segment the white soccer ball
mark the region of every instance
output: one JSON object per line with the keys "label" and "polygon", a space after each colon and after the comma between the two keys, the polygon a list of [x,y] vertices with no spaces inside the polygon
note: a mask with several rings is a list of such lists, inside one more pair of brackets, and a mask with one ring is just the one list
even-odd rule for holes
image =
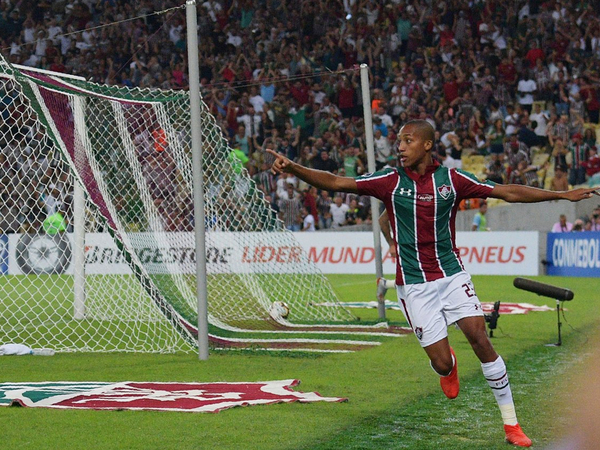
{"label": "white soccer ball", "polygon": [[269,315],[275,320],[285,319],[289,316],[290,310],[289,306],[285,302],[281,301],[276,301],[272,303],[269,311]]}

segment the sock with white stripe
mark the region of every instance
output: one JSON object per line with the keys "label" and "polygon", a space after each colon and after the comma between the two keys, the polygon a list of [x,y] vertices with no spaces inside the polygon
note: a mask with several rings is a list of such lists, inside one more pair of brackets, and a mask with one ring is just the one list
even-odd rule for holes
{"label": "sock with white stripe", "polygon": [[501,355],[495,361],[481,364],[484,377],[488,383],[493,392],[497,402],[505,425],[515,425],[518,423],[511,390],[506,367]]}

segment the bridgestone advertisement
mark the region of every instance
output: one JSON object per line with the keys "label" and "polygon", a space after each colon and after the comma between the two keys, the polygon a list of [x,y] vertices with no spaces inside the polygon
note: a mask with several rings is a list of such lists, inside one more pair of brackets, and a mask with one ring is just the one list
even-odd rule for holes
{"label": "bridgestone advertisement", "polygon": [[[299,246],[280,245],[290,239],[274,238],[273,233],[244,233],[212,232],[207,234],[207,269],[209,273],[244,273],[252,271],[260,273],[294,273],[298,263],[308,257],[324,273],[375,274],[375,255],[372,232],[330,232],[294,233]],[[472,274],[525,275],[533,276],[539,273],[538,232],[457,232],[457,245],[466,270]],[[0,237],[0,273],[19,274],[72,274],[73,237],[65,233],[52,236],[15,234]],[[194,233],[166,233],[162,235],[147,233],[132,233],[127,236],[136,256],[149,272],[155,274],[178,273],[195,273]],[[131,274],[130,269],[109,235],[104,233],[88,233],[85,240],[86,274]],[[386,244],[383,248],[383,268],[386,275],[395,273],[394,263]]]}

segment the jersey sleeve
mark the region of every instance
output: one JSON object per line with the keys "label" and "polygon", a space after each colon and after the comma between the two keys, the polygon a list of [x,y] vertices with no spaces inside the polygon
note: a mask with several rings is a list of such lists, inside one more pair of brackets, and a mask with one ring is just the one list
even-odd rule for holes
{"label": "jersey sleeve", "polygon": [[396,170],[391,168],[376,172],[365,174],[356,178],[356,181],[359,195],[368,195],[383,200],[391,195],[392,192],[398,181],[399,174]]}
{"label": "jersey sleeve", "polygon": [[490,196],[495,184],[494,182],[488,180],[486,181],[480,181],[476,176],[469,172],[459,169],[454,169],[451,171],[452,181],[457,195],[460,199],[467,198],[480,198],[484,199]]}

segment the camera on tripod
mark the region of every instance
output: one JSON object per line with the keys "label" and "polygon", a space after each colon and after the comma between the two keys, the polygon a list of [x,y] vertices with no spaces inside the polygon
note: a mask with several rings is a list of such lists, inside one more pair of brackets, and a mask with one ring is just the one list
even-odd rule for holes
{"label": "camera on tripod", "polygon": [[488,314],[484,314],[484,317],[489,329],[489,338],[493,337],[493,330],[497,328],[498,318],[499,320],[499,315],[500,301],[495,301],[492,312]]}

